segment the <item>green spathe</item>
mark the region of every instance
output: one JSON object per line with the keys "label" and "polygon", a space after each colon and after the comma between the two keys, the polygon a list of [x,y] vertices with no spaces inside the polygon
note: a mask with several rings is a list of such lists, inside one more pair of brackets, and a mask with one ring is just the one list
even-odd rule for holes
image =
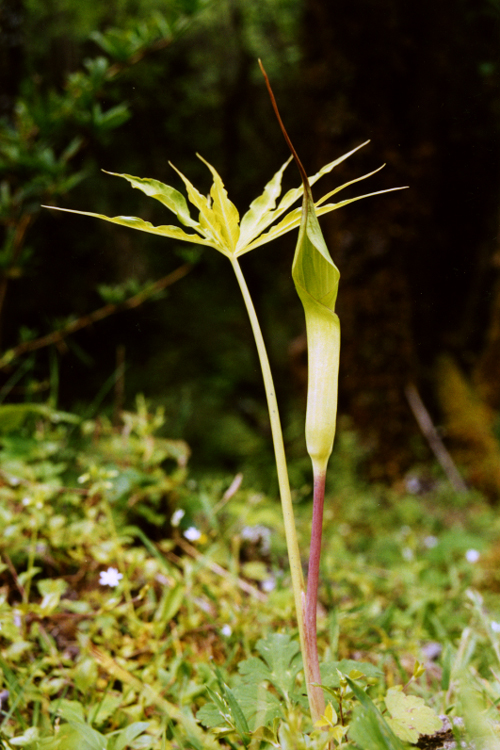
{"label": "green spathe", "polygon": [[340,274],[330,255],[320,228],[310,187],[306,185],[304,193],[302,217],[292,269],[292,275],[297,292],[304,307],[308,345],[309,376],[306,421],[306,445],[316,473],[324,473],[332,450],[335,432],[336,420],[340,347],[340,322],[335,310]]}

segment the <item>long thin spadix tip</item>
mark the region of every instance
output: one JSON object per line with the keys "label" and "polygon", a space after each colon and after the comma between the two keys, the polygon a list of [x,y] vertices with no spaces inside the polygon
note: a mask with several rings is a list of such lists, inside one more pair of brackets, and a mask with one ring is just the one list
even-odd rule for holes
{"label": "long thin spadix tip", "polygon": [[296,163],[304,185],[305,190],[310,189],[307,174],[289,137],[279,112],[278,108],[270,82],[262,62],[259,57],[258,61],[261,71],[265,80],[266,86],[270,97],[271,103],[283,135]]}

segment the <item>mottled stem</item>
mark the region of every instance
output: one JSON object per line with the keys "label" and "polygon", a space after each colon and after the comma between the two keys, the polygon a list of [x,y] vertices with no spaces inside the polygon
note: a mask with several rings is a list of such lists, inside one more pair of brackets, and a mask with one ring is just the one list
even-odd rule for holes
{"label": "mottled stem", "polygon": [[314,482],[313,511],[306,595],[304,618],[306,640],[308,655],[308,663],[309,679],[318,685],[312,687],[316,711],[320,711],[321,716],[324,712],[324,694],[320,685],[321,681],[317,643],[317,624],[316,620],[322,533],[325,486],[326,475],[324,471],[315,471]]}

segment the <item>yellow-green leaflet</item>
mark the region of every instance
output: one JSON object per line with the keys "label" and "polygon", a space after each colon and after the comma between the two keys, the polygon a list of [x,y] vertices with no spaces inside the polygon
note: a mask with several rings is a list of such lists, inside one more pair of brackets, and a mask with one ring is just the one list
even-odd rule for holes
{"label": "yellow-green leaflet", "polygon": [[[303,194],[303,186],[288,191],[276,205],[280,195],[283,172],[290,162],[286,161],[265,187],[263,193],[252,202],[249,209],[240,220],[238,211],[228,197],[222,180],[215,168],[198,155],[211,172],[213,181],[209,196],[203,196],[181,172],[171,165],[185,185],[188,199],[198,212],[197,219],[191,215],[188,203],[183,194],[176,189],[157,180],[110,172],[105,173],[126,179],[132,186],[159,202],[173,213],[182,225],[194,231],[188,232],[181,227],[170,225],[156,226],[137,217],[123,216],[109,217],[98,213],[56,208],[60,210],[96,218],[156,235],[212,247],[230,258],[236,258],[298,227],[301,220],[301,209],[297,208],[285,213]],[[324,203],[333,195],[354,182],[371,176],[367,174],[335,189],[318,201],[318,216],[366,196],[361,196],[336,203]],[[310,185],[314,183],[357,150],[360,146],[323,167],[319,172],[309,178]]]}
{"label": "yellow-green leaflet", "polygon": [[305,188],[300,229],[292,267],[292,275],[297,292],[304,308],[308,343],[308,388],[306,422],[306,444],[315,472],[324,473],[332,450],[336,423],[339,360],[340,352],[340,323],[334,308],[337,296],[340,274],[330,255],[320,228],[309,183]]}

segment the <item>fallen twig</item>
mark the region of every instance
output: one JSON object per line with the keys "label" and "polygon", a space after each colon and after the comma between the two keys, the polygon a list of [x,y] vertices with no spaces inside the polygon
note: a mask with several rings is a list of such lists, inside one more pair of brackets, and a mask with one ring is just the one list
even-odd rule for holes
{"label": "fallen twig", "polygon": [[0,369],[4,369],[16,359],[23,354],[62,342],[68,335],[91,325],[117,312],[138,307],[150,297],[184,277],[192,269],[192,264],[186,263],[129,299],[119,303],[109,303],[89,314],[81,317],[58,330],[34,340],[24,342],[6,352],[0,359]]}
{"label": "fallen twig", "polygon": [[435,456],[448,478],[454,489],[458,492],[463,493],[467,492],[467,487],[456,467],[451,456],[444,445],[420,396],[415,385],[410,383],[405,389],[405,393],[410,407],[421,430]]}
{"label": "fallen twig", "polygon": [[[187,554],[206,565],[211,571],[218,575],[227,579],[234,579],[235,577],[224,568],[218,564],[210,560],[190,544],[180,537],[176,542]],[[236,582],[239,588],[257,600],[263,602],[267,602],[267,596],[257,588],[240,577],[236,577]]]}

